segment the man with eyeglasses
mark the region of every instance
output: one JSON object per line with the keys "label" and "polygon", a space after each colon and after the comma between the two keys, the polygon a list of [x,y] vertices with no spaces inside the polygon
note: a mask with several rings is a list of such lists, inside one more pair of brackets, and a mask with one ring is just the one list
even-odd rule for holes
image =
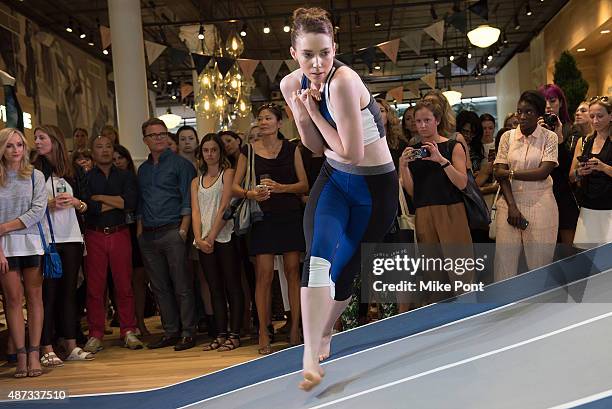
{"label": "man with eyeglasses", "polygon": [[193,279],[186,268],[185,243],[191,220],[190,183],[196,175],[193,165],[182,157],[173,153],[168,146],[168,131],[164,122],[157,118],[152,118],[142,124],[143,140],[150,150],[149,158],[138,168],[138,178],[140,189],[140,197],[137,215],[138,220],[137,234],[144,264],[150,278],[151,284],[160,308],[164,333],[161,339],[147,346],[151,349],[160,348],[174,345],[176,352],[195,347],[195,302],[193,284]]}

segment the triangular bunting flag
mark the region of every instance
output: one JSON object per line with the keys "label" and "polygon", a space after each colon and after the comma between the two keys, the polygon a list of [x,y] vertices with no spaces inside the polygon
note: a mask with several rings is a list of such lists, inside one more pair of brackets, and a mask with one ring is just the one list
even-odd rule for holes
{"label": "triangular bunting flag", "polygon": [[247,79],[252,78],[252,76],[256,68],[260,61],[261,60],[243,59],[238,59],[237,62],[243,74]]}
{"label": "triangular bunting flag", "polygon": [[352,65],[355,58],[355,55],[351,53],[346,53],[342,54],[336,55],[336,59],[337,59],[347,65]]}
{"label": "triangular bunting flag", "polygon": [[442,74],[444,77],[450,79],[452,76],[452,68],[451,64],[448,64],[438,70],[438,73]]}
{"label": "triangular bunting flag", "polygon": [[181,83],[180,87],[181,99],[182,100],[183,100],[193,92],[193,86],[189,84],[185,83]]}
{"label": "triangular bunting flag", "polygon": [[192,53],[191,55],[193,60],[196,71],[199,76],[212,58],[212,56],[209,56]]}
{"label": "triangular bunting flag", "polygon": [[225,77],[225,76],[229,71],[234,64],[236,60],[232,58],[222,57],[215,57],[215,61],[217,62],[217,67],[222,76]]}
{"label": "triangular bunting flag", "polygon": [[422,40],[422,30],[414,30],[403,36],[401,39],[403,41],[418,55],[420,55]]}
{"label": "triangular bunting flag", "polygon": [[102,49],[107,49],[111,44],[111,32],[109,27],[103,26],[101,25],[99,29],[101,38]]}
{"label": "triangular bunting flag", "polygon": [[174,48],[170,48],[170,59],[174,65],[184,65],[189,53],[186,51]]}
{"label": "triangular bunting flag", "polygon": [[415,98],[420,98],[420,92],[419,85],[418,81],[413,81],[409,83],[408,83],[407,87],[408,87],[409,92],[412,93]]}
{"label": "triangular bunting flag", "polygon": [[468,7],[469,10],[483,18],[483,19],[488,20],[488,13],[489,15],[488,6],[488,0],[479,0],[479,1],[475,3]]}
{"label": "triangular bunting flag", "polygon": [[284,61],[282,60],[262,60],[261,63],[262,63],[267,74],[271,82],[274,82],[280,68]]}
{"label": "triangular bunting flag", "polygon": [[436,83],[436,76],[437,72],[434,71],[434,72],[428,74],[420,78],[421,82],[422,81],[430,87],[430,88],[435,89]]}
{"label": "triangular bunting flag", "polygon": [[422,30],[435,40],[439,45],[443,45],[444,33],[444,24],[445,24],[444,20],[440,20]]}
{"label": "triangular bunting flag", "polygon": [[371,69],[374,61],[376,57],[376,51],[375,47],[370,47],[360,51],[357,53],[357,57],[361,58],[366,65]]}
{"label": "triangular bunting flag", "polygon": [[298,69],[299,67],[299,63],[296,61],[292,59],[288,59],[284,61],[290,71],[292,72]]}
{"label": "triangular bunting flag", "polygon": [[467,33],[467,13],[465,10],[453,14],[449,16],[447,20],[449,24],[453,25],[458,30],[463,33]]}
{"label": "triangular bunting flag", "polygon": [[403,86],[399,86],[391,89],[387,91],[386,96],[392,98],[396,101],[401,103],[403,100]]}
{"label": "triangular bunting flag", "polygon": [[386,54],[389,59],[395,63],[397,62],[397,56],[399,48],[399,44],[400,40],[399,38],[379,44],[378,43],[378,47]]}
{"label": "triangular bunting flag", "polygon": [[466,56],[459,56],[461,57],[456,57],[453,62],[456,65],[466,71],[468,71],[468,60]]}
{"label": "triangular bunting flag", "polygon": [[145,41],[145,47],[149,65],[153,64],[154,62],[161,54],[167,47],[167,46],[146,40]]}

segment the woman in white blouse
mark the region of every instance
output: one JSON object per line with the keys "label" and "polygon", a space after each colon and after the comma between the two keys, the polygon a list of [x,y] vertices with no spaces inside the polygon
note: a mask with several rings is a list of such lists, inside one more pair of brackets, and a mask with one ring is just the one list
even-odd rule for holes
{"label": "woman in white blouse", "polygon": [[[41,364],[46,367],[58,367],[63,365],[62,361],[55,353],[52,346],[56,337],[64,338],[64,347],[68,354],[66,360],[74,361],[91,360],[95,356],[85,351],[76,345],[77,305],[76,295],[78,274],[82,264],[83,250],[83,241],[76,212],[83,213],[87,210],[86,204],[78,199],[86,188],[86,184],[82,170],[73,168],[67,152],[64,138],[60,129],[52,125],[41,125],[34,130],[35,144],[38,155],[33,165],[45,175],[49,214],[57,246],[57,250],[61,258],[63,274],[60,279],[45,278],[43,285],[43,296],[45,312],[42,337],[42,351]],[[47,239],[50,241],[49,223],[45,216],[44,221]]]}
{"label": "woman in white blouse", "polygon": [[[43,248],[37,225],[44,215],[47,203],[47,197],[44,186],[44,175],[33,168],[28,162],[29,152],[24,135],[18,129],[6,128],[0,131],[0,280],[3,289],[10,337],[17,348],[17,366],[14,376],[17,378],[41,376],[42,372],[39,360],[39,346],[43,321],[41,258]],[[26,352],[24,317],[22,307],[24,288],[27,301],[29,347]]]}

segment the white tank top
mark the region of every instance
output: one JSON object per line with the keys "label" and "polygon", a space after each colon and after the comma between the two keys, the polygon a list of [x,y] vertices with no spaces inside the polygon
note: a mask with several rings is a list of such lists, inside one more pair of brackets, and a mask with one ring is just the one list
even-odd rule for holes
{"label": "white tank top", "polygon": [[[222,171],[215,182],[208,188],[203,187],[203,176],[200,176],[198,186],[198,203],[200,211],[202,239],[206,237],[212,228],[216,215],[220,206],[223,192],[223,177],[224,171]],[[228,220],[219,233],[215,241],[222,243],[230,242],[233,229],[233,220]]]}

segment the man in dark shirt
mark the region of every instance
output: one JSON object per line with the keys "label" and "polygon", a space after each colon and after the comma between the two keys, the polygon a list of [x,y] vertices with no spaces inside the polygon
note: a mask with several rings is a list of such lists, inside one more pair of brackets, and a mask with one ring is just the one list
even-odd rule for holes
{"label": "man in dark shirt", "polygon": [[195,346],[195,302],[192,276],[186,267],[186,239],[191,220],[190,185],[196,174],[193,164],[169,150],[167,142],[168,132],[165,123],[155,117],[142,124],[143,139],[151,153],[148,158],[138,169],[138,179],[140,191],[140,197],[137,216],[139,242],[144,263],[159,305],[165,334],[159,341],[149,344],[149,348],[159,348],[174,345],[175,350],[179,351]]}
{"label": "man in dark shirt", "polygon": [[134,300],[131,282],[132,270],[131,238],[126,221],[126,211],[136,208],[138,197],[137,181],[133,173],[116,168],[113,164],[113,143],[107,136],[99,136],[92,141],[92,152],[96,165],[87,175],[87,182],[89,189],[89,196],[85,198],[88,206],[85,220],[86,226],[85,241],[88,254],[86,259],[87,277],[87,313],[89,328],[89,338],[84,350],[95,353],[103,348],[102,342],[105,326],[105,298],[108,267],[110,263],[118,308],[121,334],[126,346],[131,349],[139,349],[144,346],[135,334],[136,325]]}

